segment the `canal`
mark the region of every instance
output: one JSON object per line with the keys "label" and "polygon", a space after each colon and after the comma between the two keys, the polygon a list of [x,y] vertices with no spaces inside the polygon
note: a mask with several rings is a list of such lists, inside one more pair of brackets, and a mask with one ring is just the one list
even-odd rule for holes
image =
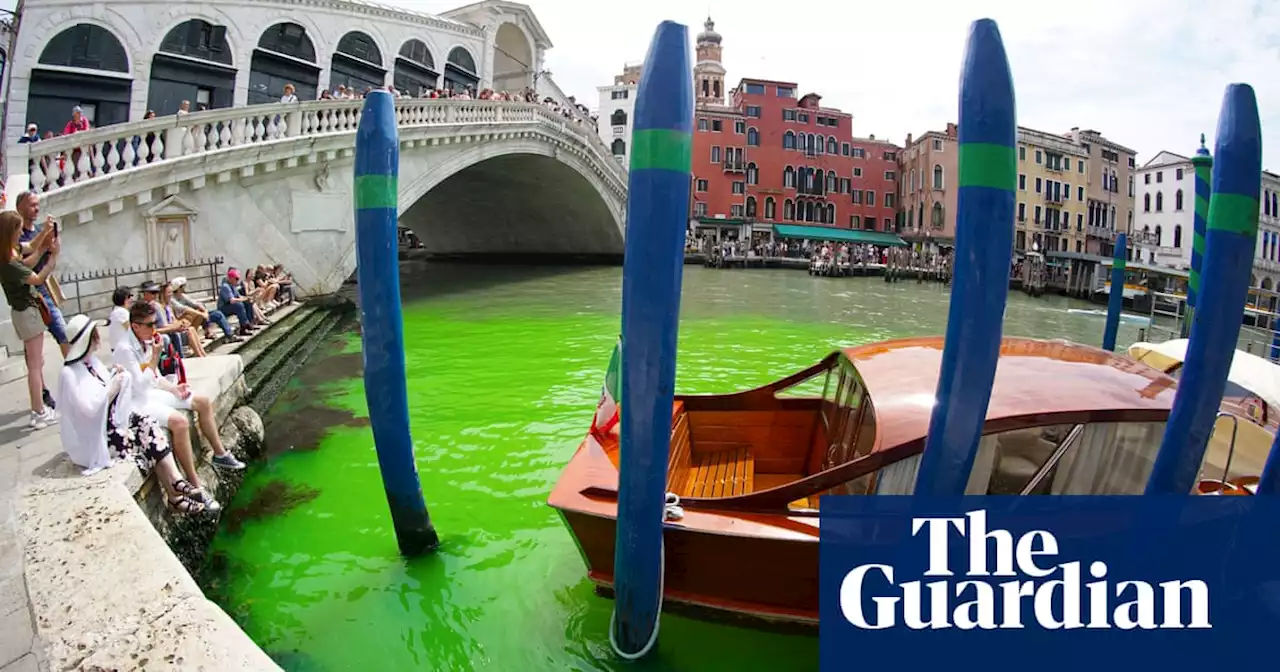
{"label": "canal", "polygon": [[[367,423],[357,333],[337,334],[319,349],[266,416],[269,459],[252,467],[238,496],[225,514],[203,582],[208,593],[286,670],[622,670],[609,651],[607,630],[613,603],[594,594],[573,541],[546,502],[548,492],[588,427],[619,325],[620,269],[533,269],[405,266],[405,329],[412,428],[424,492],[443,543],[437,555],[406,561],[398,556]],[[811,364],[835,348],[894,337],[943,333],[949,292],[939,285],[883,282],[880,278],[826,279],[794,271],[730,271],[685,267],[677,390],[695,393],[730,391],[769,382]],[[657,670],[817,670],[817,638],[755,631],[669,615],[662,622],[660,646],[641,668]],[[1011,292],[1006,313],[1005,335],[1063,338],[1097,345],[1101,339],[1104,306],[1052,296],[1035,299]],[[1138,323],[1121,324],[1121,347],[1138,339]]]}

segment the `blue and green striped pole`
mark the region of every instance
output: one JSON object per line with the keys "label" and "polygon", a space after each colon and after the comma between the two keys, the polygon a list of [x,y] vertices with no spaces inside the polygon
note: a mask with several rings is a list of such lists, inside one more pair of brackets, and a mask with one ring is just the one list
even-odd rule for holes
{"label": "blue and green striped pole", "polygon": [[1108,301],[1108,309],[1104,326],[1102,349],[1109,351],[1115,350],[1119,324],[1123,307],[1123,295],[1127,265],[1127,235],[1119,232],[1115,245],[1111,276],[1111,286]]}
{"label": "blue and green striped pole", "polygon": [[915,484],[917,496],[957,496],[963,494],[982,434],[1002,340],[1002,322],[1007,296],[1013,237],[1016,178],[1016,108],[1011,73],[997,23],[984,18],[971,25],[960,83],[959,108],[959,179],[954,275],[940,375],[926,443]]}
{"label": "blue and green striped pole", "polygon": [[393,99],[387,91],[373,91],[366,97],[356,136],[354,170],[354,192],[358,290],[362,329],[365,393],[380,471],[400,552],[410,557],[438,547],[438,537],[429,517],[418,476],[409,425],[397,239],[399,150],[397,122]]}
{"label": "blue and green striped pole", "polygon": [[1280,495],[1280,432],[1277,432],[1256,488],[1256,495]]}
{"label": "blue and green striped pole", "polygon": [[1194,178],[1194,211],[1191,267],[1188,282],[1187,310],[1182,327],[1184,338],[1189,334],[1199,296],[1201,283],[1201,272],[1205,249],[1205,240],[1210,203],[1213,159],[1205,145],[1205,135],[1200,135],[1200,147],[1192,158]]}
{"label": "blue and green striped pole", "polygon": [[687,27],[667,20],[657,27],[645,60],[634,113],[623,278],[622,317],[622,395],[627,407],[621,411],[621,447],[615,559],[615,610],[609,637],[616,653],[627,660],[643,657],[656,643],[663,588],[663,539],[666,485],[675,383],[677,337],[683,266],[683,248],[690,194],[693,112],[693,87]]}
{"label": "blue and green striped pole", "polygon": [[1231,84],[1226,89],[1218,123],[1201,284],[1182,373],[1164,437],[1145,490],[1147,494],[1188,494],[1196,482],[1226,387],[1228,373],[1233,359],[1247,296],[1258,225],[1261,178],[1262,137],[1255,93],[1248,84]]}

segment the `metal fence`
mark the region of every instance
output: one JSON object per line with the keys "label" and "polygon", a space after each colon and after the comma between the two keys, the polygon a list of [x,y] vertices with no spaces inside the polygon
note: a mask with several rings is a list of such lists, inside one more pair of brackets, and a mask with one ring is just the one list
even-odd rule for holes
{"label": "metal fence", "polygon": [[119,285],[135,288],[149,280],[164,284],[178,277],[186,277],[186,293],[199,301],[211,294],[215,295],[221,277],[218,269],[225,261],[222,256],[185,262],[180,264],[98,270],[63,275],[58,278],[63,295],[62,310],[68,317],[72,314],[81,313],[97,319],[105,319],[113,306],[110,296]]}

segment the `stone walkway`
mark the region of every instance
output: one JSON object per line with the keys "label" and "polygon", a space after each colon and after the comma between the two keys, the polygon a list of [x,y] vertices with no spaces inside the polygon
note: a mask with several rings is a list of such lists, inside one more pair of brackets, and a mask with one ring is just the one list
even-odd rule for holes
{"label": "stone walkway", "polygon": [[[28,427],[29,407],[25,376],[0,386],[0,672],[31,672],[47,670],[43,648],[36,637],[31,606],[24,577],[22,544],[19,515],[23,489],[35,479],[35,473],[61,453],[60,436],[56,425],[36,432]],[[45,337],[45,375],[48,387],[55,391],[62,360],[60,351],[51,338]]]}

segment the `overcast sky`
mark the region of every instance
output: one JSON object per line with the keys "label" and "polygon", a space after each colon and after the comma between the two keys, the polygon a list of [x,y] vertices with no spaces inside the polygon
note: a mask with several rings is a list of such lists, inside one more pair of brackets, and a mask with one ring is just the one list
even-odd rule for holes
{"label": "overcast sky", "polygon": [[[756,0],[593,0],[528,0],[555,46],[548,54],[548,67],[561,88],[594,108],[599,103],[595,86],[610,83],[625,62],[642,60],[655,25],[666,18],[689,25],[692,43],[709,11],[722,38],[730,87],[746,76],[797,81],[802,92],[819,92],[825,104],[852,112],[854,133],[903,142],[906,134],[941,128],[956,117],[959,65],[969,23],[987,16],[999,22],[1013,72],[1021,125],[1051,132],[1064,132],[1075,126],[1094,129],[1139,152],[1139,165],[1165,148],[1189,156],[1203,131],[1211,147],[1224,88],[1230,82],[1247,82],[1256,89],[1264,129],[1280,127],[1280,3],[1275,0],[1077,0],[1067,3],[1046,3],[1023,0],[858,0],[802,4],[792,14],[778,14],[789,4]],[[458,5],[457,0],[382,0],[398,5],[436,13]],[[1273,133],[1264,149],[1264,166],[1280,171],[1280,137]]]}

